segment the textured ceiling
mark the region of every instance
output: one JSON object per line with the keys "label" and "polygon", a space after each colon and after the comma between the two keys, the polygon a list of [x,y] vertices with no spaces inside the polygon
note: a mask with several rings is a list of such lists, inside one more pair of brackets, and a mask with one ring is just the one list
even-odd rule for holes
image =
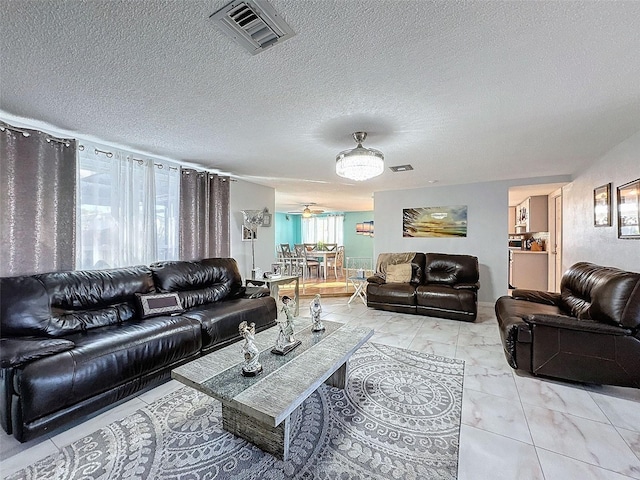
{"label": "textured ceiling", "polygon": [[[0,0],[1,16],[0,109],[7,114],[44,122],[53,127],[225,172],[276,188],[278,209],[286,211],[312,201],[325,210],[371,210],[373,191],[427,186],[430,179],[439,185],[576,173],[640,129],[640,2],[602,1],[433,2],[421,0],[271,0],[271,4],[296,32],[295,38],[253,57],[223,34],[207,17],[228,2],[215,0],[163,1]],[[386,173],[373,180],[356,184],[335,176],[335,154],[355,145],[350,134],[358,129],[369,132],[365,145],[385,152],[387,166],[411,163],[412,172]]]}

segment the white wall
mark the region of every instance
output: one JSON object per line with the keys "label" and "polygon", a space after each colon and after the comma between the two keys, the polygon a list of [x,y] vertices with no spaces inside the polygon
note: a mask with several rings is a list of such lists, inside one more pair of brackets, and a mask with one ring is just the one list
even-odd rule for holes
{"label": "white wall", "polygon": [[[479,261],[481,286],[478,297],[480,302],[493,302],[499,297],[507,293],[508,283],[508,188],[518,185],[564,182],[571,180],[567,176],[551,177],[469,184],[394,191],[376,192],[374,198],[375,235],[374,240],[374,259],[382,252],[400,252],[409,251],[476,255]],[[466,238],[402,238],[402,209],[409,208],[449,205],[468,205],[468,229]]]}
{"label": "white wall", "polygon": [[[627,270],[640,272],[640,239],[619,239],[617,227],[616,198],[616,188],[621,185],[640,178],[640,131],[617,146],[589,168],[575,177],[574,181],[563,188],[563,270],[579,261],[587,261],[602,265],[614,266]],[[612,181],[612,209],[613,215],[611,227],[593,227],[593,189]]]}
{"label": "white wall", "polygon": [[[275,211],[275,190],[276,189],[239,180],[230,182],[230,199],[231,257],[236,259],[243,279],[249,277],[252,266],[251,249],[251,241],[242,241],[242,229],[243,219],[242,210],[258,210],[267,207],[273,215]],[[255,265],[264,271],[269,270],[275,259],[275,229],[272,222],[272,227],[258,227],[257,236],[255,243]]]}

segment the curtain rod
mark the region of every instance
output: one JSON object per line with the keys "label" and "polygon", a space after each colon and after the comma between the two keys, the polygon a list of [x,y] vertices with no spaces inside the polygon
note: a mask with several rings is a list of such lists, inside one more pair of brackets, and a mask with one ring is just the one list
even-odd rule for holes
{"label": "curtain rod", "polygon": [[0,122],[0,131],[4,131],[7,130],[15,132],[20,133],[25,137],[29,137],[33,131],[44,134],[46,142],[54,142],[63,144],[66,146],[70,146],[74,139],[62,138],[58,138],[44,132],[41,132],[37,130],[27,130],[23,129],[7,124],[4,122]]}

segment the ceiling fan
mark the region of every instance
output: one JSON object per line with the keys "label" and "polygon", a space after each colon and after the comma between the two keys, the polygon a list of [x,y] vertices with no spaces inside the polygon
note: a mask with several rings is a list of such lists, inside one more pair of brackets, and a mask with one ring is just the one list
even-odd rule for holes
{"label": "ceiling fan", "polygon": [[308,218],[312,216],[313,215],[320,214],[324,212],[324,210],[320,209],[313,209],[309,208],[312,207],[316,205],[316,203],[309,203],[305,204],[301,204],[305,207],[303,210],[299,211],[292,211],[287,213],[296,214],[301,214],[303,218]]}

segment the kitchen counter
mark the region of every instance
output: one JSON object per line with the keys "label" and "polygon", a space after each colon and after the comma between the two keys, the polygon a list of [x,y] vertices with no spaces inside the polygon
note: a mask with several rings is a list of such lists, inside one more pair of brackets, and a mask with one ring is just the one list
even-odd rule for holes
{"label": "kitchen counter", "polygon": [[510,267],[509,284],[515,288],[547,291],[548,287],[548,251],[535,251],[515,249],[510,249]]}

